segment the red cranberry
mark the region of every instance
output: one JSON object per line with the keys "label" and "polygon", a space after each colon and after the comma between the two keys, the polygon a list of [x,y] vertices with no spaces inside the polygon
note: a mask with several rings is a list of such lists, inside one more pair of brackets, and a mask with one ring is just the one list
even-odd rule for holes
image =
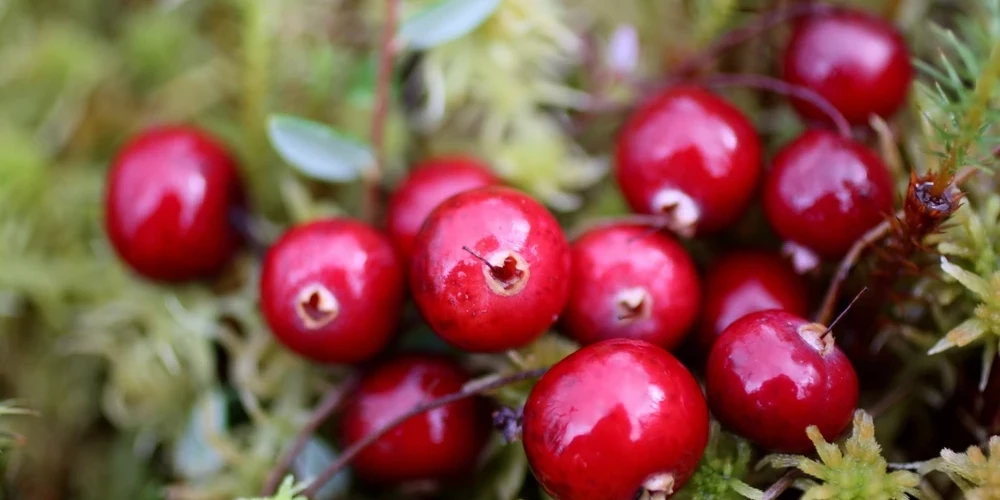
{"label": "red cranberry", "polygon": [[705,279],[704,304],[696,342],[700,352],[707,356],[718,337],[730,324],[749,313],[772,309],[780,309],[801,316],[808,314],[808,292],[805,284],[789,263],[777,254],[759,251],[744,251],[730,254],[718,259],[709,270]]}
{"label": "red cranberry", "polygon": [[412,253],[413,243],[420,228],[433,209],[443,201],[458,193],[479,187],[500,184],[500,180],[490,171],[488,166],[476,159],[456,156],[434,158],[421,163],[413,167],[413,171],[406,177],[389,200],[387,210],[387,231],[401,256],[408,261]]}
{"label": "red cranberry", "polygon": [[707,394],[712,411],[722,424],[767,449],[787,453],[802,453],[814,449],[806,433],[807,426],[816,425],[823,436],[829,440],[836,438],[849,424],[858,401],[858,379],[851,363],[837,346],[825,327],[785,311],[770,310],[752,313],[736,321],[720,336],[710,354],[706,369]]}
{"label": "red cranberry", "polygon": [[288,348],[306,358],[323,363],[355,363],[371,358],[389,342],[397,325],[403,301],[404,275],[397,256],[387,238],[363,223],[348,219],[333,219],[313,222],[296,227],[285,233],[269,250],[264,260],[260,285],[260,297],[262,313],[275,336]]}
{"label": "red cranberry", "polygon": [[612,338],[630,338],[644,340],[668,349],[677,346],[696,320],[700,298],[700,282],[694,263],[683,247],[671,237],[639,226],[617,225],[591,230],[580,237],[573,245],[571,251],[572,261],[570,298],[562,317],[562,324],[567,334],[584,345]]}
{"label": "red cranberry", "polygon": [[[913,78],[910,54],[902,37],[892,25],[876,17],[858,11],[836,10],[802,19],[797,23],[784,54],[783,72],[785,81],[809,88],[824,97],[852,123],[867,124],[872,113],[887,118],[898,110],[904,102]],[[819,109],[801,100],[793,100],[793,104],[799,113],[809,119],[822,121],[826,117]]]}
{"label": "red cranberry", "polygon": [[410,283],[415,300],[424,317],[439,336],[456,347],[473,352],[495,352],[524,346],[537,338],[554,324],[567,301],[570,262],[568,245],[557,221],[541,204],[519,191],[502,187],[485,187],[464,192],[446,200],[432,212],[415,241]]}
{"label": "red cranberry", "polygon": [[763,193],[764,206],[768,220],[781,237],[811,250],[823,258],[837,259],[845,255],[855,241],[891,214],[894,206],[894,192],[893,181],[887,168],[876,154],[863,146],[831,132],[814,130],[808,131],[781,149],[774,158],[771,169],[766,176]]}
{"label": "red cranberry", "polygon": [[696,87],[674,87],[663,92],[641,105],[626,122],[618,139],[616,177],[625,197],[635,211],[648,214],[665,213],[670,215],[672,230],[684,236],[714,232],[733,222],[743,213],[752,197],[761,169],[761,144],[754,127],[740,111],[716,95]]}
{"label": "red cranberry", "polygon": [[151,279],[174,282],[206,277],[217,273],[227,264],[242,243],[240,233],[231,223],[233,212],[244,208],[244,194],[235,159],[226,148],[206,133],[192,127],[170,126],[150,129],[133,138],[119,153],[109,171],[105,201],[105,226],[111,243],[118,255],[139,274]]}
{"label": "red cranberry", "polygon": [[627,339],[612,339],[584,347],[553,366],[533,388],[524,407],[523,426],[523,443],[531,469],[542,486],[557,500],[631,500],[642,489],[668,496],[686,483],[695,470],[707,444],[709,421],[707,405],[697,381],[670,353],[647,342]]}
{"label": "red cranberry", "polygon": [[[355,457],[352,465],[354,472],[367,481],[383,484],[422,480],[448,480],[472,470],[489,436],[490,417],[482,400],[464,398],[410,418],[381,437]],[[446,358],[415,354],[398,357],[380,366],[364,376],[348,399],[338,427],[344,447],[357,442],[409,411],[415,406],[461,390],[470,377],[458,365]]]}

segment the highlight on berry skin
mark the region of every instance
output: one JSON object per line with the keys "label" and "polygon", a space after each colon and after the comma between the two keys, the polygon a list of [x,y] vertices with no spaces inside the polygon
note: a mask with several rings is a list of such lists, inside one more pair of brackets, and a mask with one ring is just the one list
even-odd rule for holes
{"label": "highlight on berry skin", "polygon": [[1000,0],[740,1],[599,0],[150,1],[0,2],[0,500],[167,498],[171,500],[582,500],[805,499],[872,500],[1000,498],[1000,176]]}

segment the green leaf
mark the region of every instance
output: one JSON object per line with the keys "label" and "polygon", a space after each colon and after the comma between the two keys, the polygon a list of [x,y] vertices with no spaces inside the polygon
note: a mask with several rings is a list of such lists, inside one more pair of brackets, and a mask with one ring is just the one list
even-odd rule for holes
{"label": "green leaf", "polygon": [[928,351],[928,355],[934,355],[954,347],[963,347],[979,339],[987,330],[987,324],[976,318],[969,318],[951,330],[936,344]]}
{"label": "green leaf", "polygon": [[407,49],[428,49],[455,40],[464,36],[477,28],[491,16],[499,6],[502,0],[445,0],[408,19],[401,26],[397,36]]}
{"label": "green leaf", "polygon": [[523,486],[528,469],[527,459],[522,446],[518,443],[504,445],[489,459],[481,472],[477,474],[477,485],[473,494],[469,497],[473,500],[516,500],[520,491]]}
{"label": "green leaf", "polygon": [[947,274],[953,278],[966,288],[977,295],[980,299],[987,300],[990,296],[989,285],[985,279],[954,264],[942,257],[941,262],[941,269]]}
{"label": "green leaf", "polygon": [[282,158],[306,176],[319,180],[331,182],[347,182],[355,180],[367,169],[372,167],[375,162],[374,155],[369,146],[345,135],[326,125],[301,118],[287,115],[274,115],[269,119],[268,130],[271,143]]}
{"label": "green leaf", "polygon": [[[324,470],[331,463],[336,460],[338,456],[336,452],[322,441],[313,436],[307,443],[302,451],[293,462],[292,467],[296,477],[303,482],[310,482]],[[346,470],[342,470],[322,487],[314,496],[312,500],[330,500],[343,496],[350,487],[350,479]]]}
{"label": "green leaf", "polygon": [[224,466],[224,459],[210,442],[209,436],[214,433],[220,434],[225,430],[228,418],[227,399],[223,391],[217,389],[206,394],[192,409],[186,428],[174,448],[172,458],[173,469],[182,476],[189,479],[199,479],[209,477]]}

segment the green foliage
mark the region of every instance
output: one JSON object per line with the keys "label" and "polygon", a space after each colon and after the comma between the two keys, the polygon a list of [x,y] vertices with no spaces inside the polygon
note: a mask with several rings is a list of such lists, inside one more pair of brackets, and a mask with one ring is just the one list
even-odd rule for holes
{"label": "green foliage", "polygon": [[309,484],[296,484],[293,477],[289,476],[284,479],[275,495],[268,497],[240,498],[239,500],[309,500],[300,494]]}
{"label": "green foliage", "polygon": [[777,467],[796,467],[811,478],[795,482],[796,486],[804,491],[803,500],[831,499],[836,500],[865,500],[869,499],[904,500],[909,496],[917,496],[920,479],[917,474],[904,470],[888,472],[888,464],[882,456],[881,447],[875,439],[872,417],[860,409],[855,413],[852,434],[840,445],[826,442],[815,426],[810,426],[806,431],[816,448],[819,461],[802,456],[786,455],[774,455],[764,458],[765,462]]}
{"label": "green foliage", "polygon": [[736,436],[723,431],[717,421],[712,421],[710,439],[704,455],[694,475],[686,486],[673,497],[680,500],[735,500],[743,498],[760,499],[764,493],[742,482],[747,476],[753,449],[748,442]]}
{"label": "green foliage", "polygon": [[928,463],[926,470],[935,470],[943,472],[961,488],[966,499],[973,500],[994,500],[1000,498],[1000,436],[992,436],[989,441],[987,447],[988,455],[978,446],[970,446],[965,453],[957,453],[948,449],[942,450],[940,458]]}

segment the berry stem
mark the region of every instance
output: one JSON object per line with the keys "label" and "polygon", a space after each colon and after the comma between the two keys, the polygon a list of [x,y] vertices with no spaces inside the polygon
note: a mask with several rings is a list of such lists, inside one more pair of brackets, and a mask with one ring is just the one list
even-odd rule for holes
{"label": "berry stem", "polygon": [[846,314],[852,307],[868,289],[868,287],[864,287],[844,309],[838,315],[829,325],[824,332],[820,337],[821,339],[825,339],[832,331],[834,327]]}
{"label": "berry stem", "polygon": [[385,0],[385,17],[382,35],[379,48],[378,69],[378,77],[376,85],[376,98],[374,103],[370,134],[372,146],[375,156],[375,163],[368,171],[364,178],[366,189],[363,208],[363,216],[365,220],[373,222],[379,217],[380,201],[380,186],[385,159],[384,144],[384,138],[389,105],[390,86],[394,60],[397,49],[395,38],[399,13],[399,0]]}
{"label": "berry stem", "polygon": [[497,272],[500,268],[494,265],[487,259],[476,252],[468,246],[462,246],[462,249],[467,252],[475,258],[480,261],[491,269],[491,271]]}
{"label": "berry stem", "polygon": [[410,418],[425,412],[460,400],[478,395],[514,383],[539,377],[546,372],[548,367],[517,373],[488,382],[467,387],[457,392],[414,406],[411,410],[387,423],[377,430],[343,450],[337,460],[330,464],[312,481],[307,489],[303,491],[303,495],[308,498],[314,497],[320,488],[324,485],[352,461],[354,457],[381,437]]}
{"label": "berry stem", "polygon": [[832,8],[828,5],[820,3],[806,3],[775,10],[766,13],[751,21],[747,25],[730,31],[717,39],[717,41],[702,51],[676,66],[671,73],[678,76],[688,76],[697,71],[719,56],[723,52],[739,45],[758,35],[786,22],[805,16],[824,12]]}
{"label": "berry stem", "polygon": [[824,113],[833,123],[841,137],[851,139],[851,130],[849,122],[831,103],[818,93],[806,87],[792,84],[770,76],[750,74],[718,74],[701,80],[701,83],[711,87],[746,87],[755,88],[772,92],[782,95],[796,98],[806,101]]}
{"label": "berry stem", "polygon": [[339,409],[344,401],[344,397],[355,384],[356,380],[349,380],[330,389],[319,404],[313,411],[308,422],[298,433],[292,446],[281,458],[269,473],[262,491],[262,496],[270,496],[274,494],[280,482],[295,459],[304,449],[310,438],[329,417]]}
{"label": "berry stem", "polygon": [[792,469],[782,476],[778,481],[773,484],[766,490],[761,498],[764,500],[775,500],[790,487],[791,487],[794,481],[799,474],[798,469]]}

